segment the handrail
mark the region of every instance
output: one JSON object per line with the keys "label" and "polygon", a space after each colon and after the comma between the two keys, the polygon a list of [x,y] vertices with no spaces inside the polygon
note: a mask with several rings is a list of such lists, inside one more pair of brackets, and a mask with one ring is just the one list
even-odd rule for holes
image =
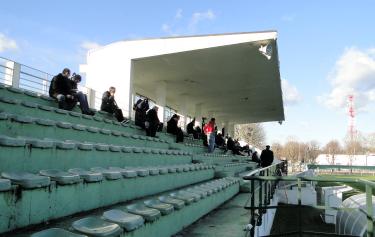
{"label": "handrail", "polygon": [[274,166],[276,166],[282,163],[282,161],[278,161],[278,163],[272,164],[269,166],[254,170],[249,172],[247,175],[243,176],[243,179],[247,180],[246,177],[251,176],[253,176],[255,174],[268,169]]}

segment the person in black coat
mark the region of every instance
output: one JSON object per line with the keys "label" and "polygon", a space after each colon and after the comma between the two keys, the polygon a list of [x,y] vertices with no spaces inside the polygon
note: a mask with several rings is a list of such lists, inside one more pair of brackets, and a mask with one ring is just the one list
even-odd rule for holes
{"label": "person in black coat", "polygon": [[145,127],[146,129],[146,135],[151,137],[155,137],[156,135],[156,133],[160,125],[160,121],[158,117],[158,108],[159,107],[155,106],[147,112],[146,117]]}
{"label": "person in black coat", "polygon": [[64,68],[62,72],[55,76],[53,78],[51,81],[49,91],[49,96],[55,98],[58,102],[58,106],[60,109],[71,110],[73,109],[77,102],[72,94],[72,91],[71,82],[69,78],[70,76],[70,69],[66,68]]}
{"label": "person in black coat", "polygon": [[114,95],[116,91],[116,88],[114,87],[110,87],[108,91],[104,92],[102,97],[101,110],[109,113],[113,114],[119,122],[124,123],[128,121],[124,118],[122,111],[118,106],[115,100]]}
{"label": "person in black coat", "polygon": [[274,156],[273,151],[270,150],[270,146],[268,145],[267,144],[266,149],[262,150],[261,156],[260,157],[261,165],[262,167],[266,167],[272,164],[274,159]]}
{"label": "person in black coat", "polygon": [[258,163],[259,166],[260,163],[260,159],[259,159],[257,151],[254,151],[252,154],[252,161]]}
{"label": "person in black coat", "polygon": [[180,118],[177,114],[174,114],[171,118],[167,123],[167,133],[168,133],[176,135],[176,142],[183,142],[184,139],[182,130],[178,126],[178,122]]}
{"label": "person in black coat", "polygon": [[147,97],[146,99],[140,99],[134,104],[133,109],[134,111],[135,109],[135,125],[142,127],[143,129],[147,129],[145,128],[146,116],[147,113],[146,113],[149,109],[149,105]]}
{"label": "person in black coat", "polygon": [[82,82],[81,81],[81,76],[78,74],[73,73],[73,75],[70,81],[71,87],[71,92],[75,100],[76,100],[79,102],[81,110],[83,114],[92,115],[96,114],[91,110],[89,108],[87,97],[83,92],[79,91],[78,90],[78,83]]}

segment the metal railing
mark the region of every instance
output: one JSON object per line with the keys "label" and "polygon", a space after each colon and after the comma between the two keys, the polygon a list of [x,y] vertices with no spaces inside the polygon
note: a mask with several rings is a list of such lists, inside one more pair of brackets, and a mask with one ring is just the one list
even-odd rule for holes
{"label": "metal railing", "polygon": [[[6,58],[0,57],[0,83],[12,86],[13,87],[27,90],[35,92],[42,95],[48,95],[50,83],[54,75],[48,73],[32,67],[22,64]],[[80,91],[87,94],[89,103],[91,108],[100,109],[101,101],[101,97],[102,93],[96,91],[90,88],[84,86],[78,85]]]}
{"label": "metal railing", "polygon": [[[299,221],[297,230],[286,233],[270,235],[268,236],[286,236],[295,235],[302,236],[306,234],[321,236],[352,236],[350,235],[340,235],[336,233],[329,233],[309,231],[303,230],[301,225],[302,209],[307,208],[314,208],[322,210],[333,210],[337,211],[340,210],[353,211],[357,210],[365,214],[367,218],[367,237],[374,237],[374,227],[372,190],[375,189],[375,183],[364,179],[348,178],[322,177],[307,177],[285,176],[280,176],[278,171],[280,163],[272,166],[254,171],[243,177],[244,180],[249,180],[251,185],[251,206],[246,205],[244,209],[250,209],[251,214],[250,221],[252,228],[250,232],[250,236],[254,237],[255,226],[260,226],[262,223],[262,214],[266,213],[268,209],[285,208],[298,208],[298,219]],[[302,205],[302,200],[301,196],[302,184],[305,182],[333,182],[354,183],[362,185],[365,187],[366,199],[366,210],[359,208],[335,207],[331,207],[319,205]],[[278,182],[281,181],[296,182],[298,188],[297,191],[297,197],[298,203],[297,207],[293,206],[273,206],[269,205],[272,198]]]}

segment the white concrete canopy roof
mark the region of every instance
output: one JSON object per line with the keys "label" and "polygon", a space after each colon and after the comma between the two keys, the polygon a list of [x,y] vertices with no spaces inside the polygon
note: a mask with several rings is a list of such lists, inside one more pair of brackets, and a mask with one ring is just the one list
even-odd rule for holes
{"label": "white concrete canopy roof", "polygon": [[[103,89],[103,80],[99,85],[97,80],[100,76],[102,69],[113,74],[105,83],[112,85],[128,86],[129,90],[125,90],[120,94],[127,94],[129,99],[131,94],[139,93],[156,101],[160,100],[157,88],[164,86],[166,105],[180,112],[184,111],[187,115],[195,116],[197,106],[201,107],[201,116],[213,116],[222,121],[229,121],[233,123],[246,123],[284,120],[284,115],[276,38],[278,34],[274,31],[260,32],[165,38],[117,42],[89,52],[87,68],[87,85],[95,89],[100,85]],[[268,58],[258,49],[269,44]],[[100,61],[102,66],[97,66]],[[131,106],[128,100],[127,106]],[[114,82],[112,78],[117,78]]]}

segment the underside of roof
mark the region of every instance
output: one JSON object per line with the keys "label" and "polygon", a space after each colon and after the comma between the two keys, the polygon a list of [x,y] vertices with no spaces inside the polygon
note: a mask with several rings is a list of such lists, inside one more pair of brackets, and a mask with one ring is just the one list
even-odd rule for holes
{"label": "underside of roof", "polygon": [[159,55],[155,56],[132,59],[132,81],[135,92],[142,94],[152,99],[157,100],[156,88],[161,84],[166,84],[166,104],[178,111],[182,111],[182,101],[187,101],[188,105],[184,109],[190,115],[194,115],[198,104],[202,109],[202,115],[211,115],[222,121],[230,121],[236,123],[247,123],[273,121],[284,121],[284,115],[277,46],[276,38],[266,39],[198,49]]}

